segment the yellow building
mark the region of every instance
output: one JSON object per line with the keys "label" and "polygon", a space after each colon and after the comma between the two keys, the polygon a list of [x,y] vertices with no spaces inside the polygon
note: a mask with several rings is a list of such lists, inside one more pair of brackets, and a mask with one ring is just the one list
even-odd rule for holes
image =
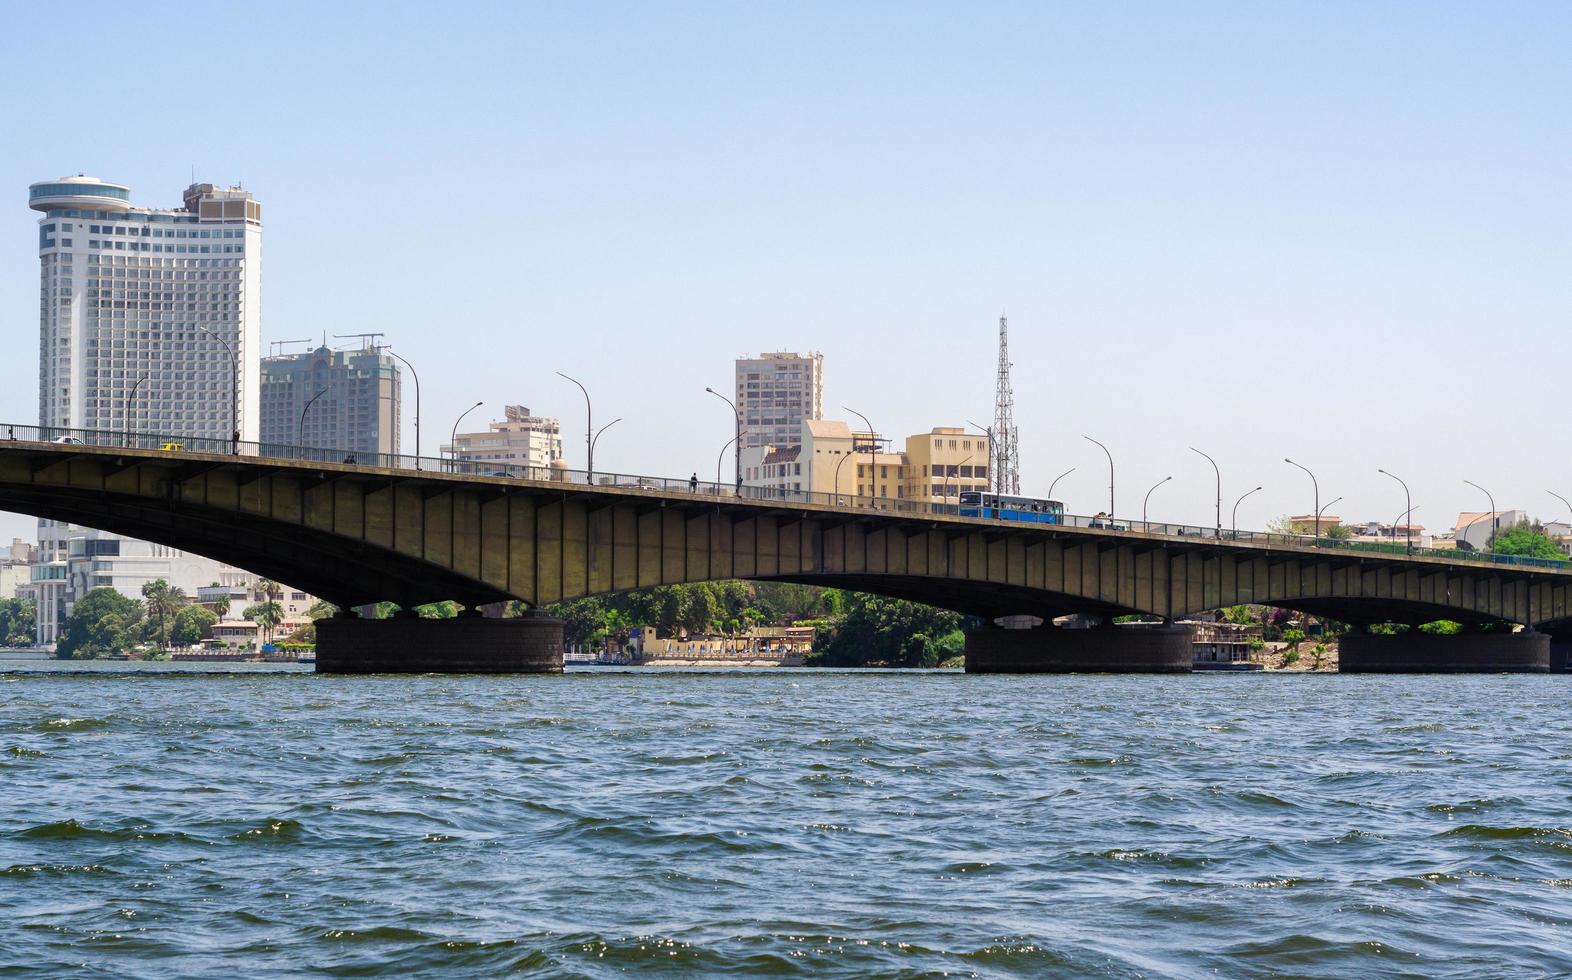
{"label": "yellow building", "polygon": [[934,503],[958,504],[960,493],[971,490],[984,491],[988,489],[990,455],[988,437],[983,434],[974,434],[961,427],[936,427],[928,432],[909,436],[906,440],[907,471],[904,482],[904,497]]}
{"label": "yellow building", "polygon": [[768,488],[785,494],[807,492],[851,498],[868,496],[957,505],[961,491],[988,489],[989,455],[988,437],[957,427],[939,427],[906,438],[904,452],[891,452],[884,438],[873,432],[853,430],[844,420],[803,420],[800,447],[746,447],[742,454],[743,482],[746,486]]}

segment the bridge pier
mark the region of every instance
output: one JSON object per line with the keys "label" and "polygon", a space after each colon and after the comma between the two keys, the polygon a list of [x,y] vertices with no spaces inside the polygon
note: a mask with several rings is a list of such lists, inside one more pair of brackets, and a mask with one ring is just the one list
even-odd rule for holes
{"label": "bridge pier", "polygon": [[1549,634],[1534,632],[1474,632],[1449,635],[1439,635],[1410,630],[1392,635],[1349,633],[1339,638],[1339,672],[1350,673],[1543,673],[1551,670],[1551,644]]}
{"label": "bridge pier", "polygon": [[317,673],[341,674],[402,673],[560,673],[563,668],[563,621],[542,615],[528,615],[512,618],[488,618],[477,615],[463,615],[452,619],[424,619],[406,616],[380,620],[338,616],[317,621]]}
{"label": "bridge pier", "polygon": [[1192,627],[1175,624],[1108,626],[1089,629],[1058,628],[1046,625],[1031,629],[984,628],[966,634],[965,670],[969,673],[1189,673],[1192,663]]}

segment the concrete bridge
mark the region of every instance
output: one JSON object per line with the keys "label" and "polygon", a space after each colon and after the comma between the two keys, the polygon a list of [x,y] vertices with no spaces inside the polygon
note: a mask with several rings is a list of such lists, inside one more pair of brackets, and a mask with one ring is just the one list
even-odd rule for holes
{"label": "concrete bridge", "polygon": [[[928,603],[983,618],[1145,614],[1169,624],[1199,612],[1247,602],[1282,606],[1359,625],[1454,619],[1476,627],[1517,623],[1528,631],[1344,638],[1344,669],[1548,669],[1551,634],[1572,630],[1572,576],[1563,563],[1511,561],[1487,555],[1375,553],[1329,547],[1333,542],[1160,524],[1126,526],[1070,517],[1060,526],[962,518],[950,507],[891,500],[738,498],[733,488],[645,478],[601,477],[479,464],[497,476],[440,471],[441,461],[331,462],[339,453],[223,444],[174,451],[119,445],[119,434],[79,434],[80,443],[52,442],[51,433],[14,427],[0,442],[0,509],[122,533],[222,560],[311,591],[345,609],[382,600],[409,607],[450,598],[472,607],[517,598],[536,608],[561,600],[636,588],[734,578],[842,587]],[[319,624],[319,670],[492,670],[560,667],[560,625],[543,617],[377,622],[342,616]],[[1159,624],[1145,628],[980,630],[967,641],[969,670],[1188,670],[1188,630]]]}

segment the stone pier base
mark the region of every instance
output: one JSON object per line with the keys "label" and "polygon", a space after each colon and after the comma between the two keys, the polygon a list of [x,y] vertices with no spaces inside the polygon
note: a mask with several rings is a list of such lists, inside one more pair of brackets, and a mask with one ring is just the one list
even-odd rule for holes
{"label": "stone pier base", "polygon": [[1074,629],[1046,626],[1024,630],[985,628],[966,634],[965,670],[970,673],[1189,673],[1192,663],[1192,627],[1175,624]]}
{"label": "stone pier base", "polygon": [[392,673],[560,673],[563,669],[563,621],[539,615],[500,619],[466,615],[451,619],[390,618],[381,620],[337,617],[317,621],[316,671],[320,673],[347,674]]}
{"label": "stone pier base", "polygon": [[1551,640],[1549,670],[1553,673],[1563,673],[1572,672],[1572,640],[1552,636]]}
{"label": "stone pier base", "polygon": [[1533,632],[1504,633],[1465,633],[1453,635],[1435,635],[1412,630],[1394,635],[1351,633],[1339,637],[1339,671],[1346,673],[1543,673],[1550,671],[1550,638],[1548,634]]}

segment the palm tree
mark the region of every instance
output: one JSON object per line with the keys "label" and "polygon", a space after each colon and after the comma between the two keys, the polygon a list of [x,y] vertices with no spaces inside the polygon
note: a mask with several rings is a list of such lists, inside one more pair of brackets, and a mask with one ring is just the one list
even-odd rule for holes
{"label": "palm tree", "polygon": [[265,602],[256,604],[246,609],[243,614],[245,618],[262,626],[265,644],[271,644],[274,631],[283,619],[283,613],[281,605],[275,601],[270,600]]}
{"label": "palm tree", "polygon": [[157,621],[160,649],[167,649],[169,641],[169,634],[173,618],[186,603],[186,597],[182,589],[170,586],[167,580],[160,578],[144,584],[141,590],[148,615]]}
{"label": "palm tree", "polygon": [[227,595],[222,595],[211,602],[212,610],[221,620],[229,613],[231,606],[231,601]]}

